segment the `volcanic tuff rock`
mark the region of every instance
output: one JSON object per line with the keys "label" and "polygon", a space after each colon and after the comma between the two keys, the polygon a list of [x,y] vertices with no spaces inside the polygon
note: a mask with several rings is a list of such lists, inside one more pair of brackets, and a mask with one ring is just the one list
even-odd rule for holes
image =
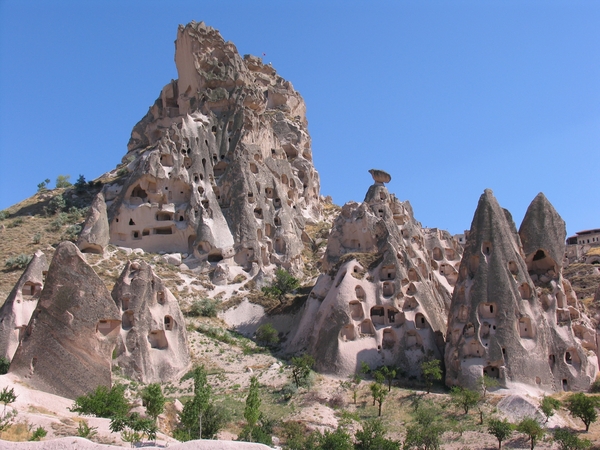
{"label": "volcanic tuff rock", "polygon": [[420,376],[420,363],[426,358],[440,357],[444,349],[445,322],[450,304],[450,297],[462,251],[459,245],[448,233],[435,229],[423,229],[415,219],[409,202],[400,202],[378,181],[369,188],[363,204],[347,203],[334,223],[322,264],[325,274],[320,276],[306,303],[299,327],[291,343],[290,351],[299,351],[305,348],[315,357],[319,370],[340,375],[348,375],[356,372],[363,361],[374,367],[385,364],[396,365],[407,375]]}
{"label": "volcanic tuff rock", "polygon": [[97,253],[102,254],[110,239],[106,205],[103,193],[99,192],[89,209],[89,211],[84,224],[83,229],[78,238],[77,245],[82,252]]}
{"label": "volcanic tuff rock", "polygon": [[270,65],[263,64],[260,58],[247,55],[242,58],[232,43],[224,41],[218,31],[201,23],[193,22],[178,29],[175,57],[179,78],[167,84],[147,114],[133,129],[126,158],[130,174],[123,180],[105,190],[109,213],[111,243],[121,246],[138,247],[148,251],[192,253],[200,261],[216,262],[221,261],[251,269],[253,263],[263,267],[274,263],[288,268],[299,267],[305,221],[320,218],[319,177],[313,166],[304,102],[289,82],[280,77]]}
{"label": "volcanic tuff rock", "polygon": [[111,354],[119,332],[121,316],[106,287],[73,243],[67,241],[59,244],[52,259],[38,305],[27,328],[23,339],[10,366],[10,371],[16,373],[37,389],[73,399],[91,391],[100,385],[111,386]]}
{"label": "volcanic tuff rock", "polygon": [[150,265],[144,262],[128,262],[112,292],[112,296],[117,306],[122,312],[122,326],[116,351],[117,363],[123,370],[124,374],[134,379],[146,383],[170,381],[189,368],[190,363],[184,318],[177,301],[171,293],[163,284],[161,279],[155,275]]}
{"label": "volcanic tuff rock", "polygon": [[513,382],[528,384],[547,391],[587,389],[596,376],[597,362],[594,352],[584,349],[573,331],[575,318],[586,323],[569,292],[570,286],[562,280],[560,262],[564,253],[564,222],[543,195],[538,195],[529,207],[519,235],[509,212],[501,208],[489,189],[480,198],[468,236],[449,315],[447,341],[445,356],[447,384],[474,387],[478,378],[485,374],[498,379],[503,387]]}
{"label": "volcanic tuff rock", "polygon": [[48,265],[44,253],[38,250],[35,254],[4,303],[0,309],[0,357],[4,357],[11,360],[17,348],[23,337],[25,330],[36,307],[43,287],[45,275],[48,269]]}

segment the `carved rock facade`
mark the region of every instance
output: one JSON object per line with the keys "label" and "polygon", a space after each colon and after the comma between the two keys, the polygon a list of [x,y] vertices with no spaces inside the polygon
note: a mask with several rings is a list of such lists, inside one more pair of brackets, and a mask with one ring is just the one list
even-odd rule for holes
{"label": "carved rock facade", "polygon": [[562,261],[564,253],[565,223],[542,194],[538,195],[529,208],[518,234],[510,213],[501,208],[490,190],[486,190],[480,199],[468,236],[453,296],[448,323],[447,343],[445,355],[447,384],[474,387],[478,378],[485,374],[499,379],[501,386],[508,387],[514,383],[524,383],[547,391],[570,390],[586,390],[594,379],[597,371],[593,328],[577,306],[577,301],[568,282],[562,278]]}
{"label": "carved rock facade", "polygon": [[319,217],[319,177],[313,166],[304,102],[289,82],[278,76],[273,68],[252,55],[241,58],[232,42],[225,42],[217,31],[201,23],[193,22],[178,29],[175,57],[179,78],[167,84],[145,117],[134,127],[126,156],[130,173],[124,181],[105,190],[109,213],[111,243],[151,251],[179,252],[193,254],[201,261],[215,262],[222,261],[250,269],[253,263],[263,267],[272,263],[289,267],[299,266],[304,223]]}

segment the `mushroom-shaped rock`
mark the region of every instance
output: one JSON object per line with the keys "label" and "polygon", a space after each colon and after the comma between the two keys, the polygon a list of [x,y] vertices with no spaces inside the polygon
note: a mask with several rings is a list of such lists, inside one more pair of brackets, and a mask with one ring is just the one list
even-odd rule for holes
{"label": "mushroom-shaped rock", "polygon": [[77,245],[81,252],[85,252],[102,254],[110,239],[109,232],[109,225],[107,215],[107,209],[103,193],[99,192],[91,205],[81,233],[78,238]]}
{"label": "mushroom-shaped rock", "polygon": [[175,379],[188,369],[190,362],[188,350],[185,322],[177,301],[159,277],[155,275],[150,265],[142,261],[127,264],[123,271],[112,292],[112,296],[122,315],[122,328],[116,352],[116,362],[127,376],[145,383],[164,382]]}
{"label": "mushroom-shaped rock", "polygon": [[375,183],[389,183],[391,180],[391,175],[386,172],[382,170],[376,169],[370,169],[369,172],[372,176]]}
{"label": "mushroom-shaped rock", "polygon": [[44,277],[48,269],[48,264],[45,255],[39,249],[35,254],[4,303],[0,309],[0,357],[5,357],[11,361],[24,335],[25,330],[36,307],[43,288],[44,281]]}
{"label": "mushroom-shaped rock", "polygon": [[10,371],[16,373],[36,389],[73,399],[91,391],[100,385],[110,386],[112,353],[121,325],[120,314],[106,287],[73,243],[65,241],[58,246],[52,259],[38,305],[26,330],[25,335],[11,363]]}

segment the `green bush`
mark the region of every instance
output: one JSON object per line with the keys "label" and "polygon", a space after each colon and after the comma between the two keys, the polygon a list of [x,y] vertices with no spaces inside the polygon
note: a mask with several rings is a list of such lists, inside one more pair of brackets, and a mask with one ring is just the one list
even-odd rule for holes
{"label": "green bush", "polygon": [[45,180],[38,184],[37,185],[37,192],[43,192],[47,191],[47,187],[50,182],[50,179],[45,179]]}
{"label": "green bush", "polygon": [[7,374],[10,366],[10,361],[8,358],[4,357],[0,357],[0,375]]}
{"label": "green bush", "polygon": [[298,390],[297,386],[293,383],[286,383],[288,384],[284,385],[280,391],[283,400],[287,402],[287,401],[291,400],[294,395],[298,392]]}
{"label": "green bush", "polygon": [[85,415],[93,415],[97,417],[110,418],[121,416],[126,416],[130,408],[129,404],[125,398],[125,386],[116,384],[111,388],[104,386],[99,386],[91,393],[77,398],[70,411]]}
{"label": "green bush", "polygon": [[590,387],[589,392],[592,393],[600,393],[600,379],[598,379],[594,381]]}
{"label": "green bush", "polygon": [[5,263],[5,267],[9,270],[24,269],[28,265],[32,258],[31,255],[24,254],[20,254],[13,257],[8,258]]}
{"label": "green bush", "polygon": [[95,436],[98,434],[97,431],[97,427],[90,427],[87,421],[83,420],[82,419],[79,423],[77,430],[77,436],[80,437],[90,440]]}
{"label": "green bush", "polygon": [[562,429],[560,428],[555,430],[554,434],[553,439],[559,446],[560,450],[583,450],[590,449],[592,445],[591,441],[587,439],[581,439],[574,434],[571,430],[567,429]]}
{"label": "green bush", "polygon": [[70,180],[70,175],[58,175],[55,185],[56,188],[67,188],[72,186],[72,185],[69,180]]}
{"label": "green bush", "polygon": [[58,231],[64,226],[67,221],[68,217],[66,213],[60,213],[50,224],[48,230],[54,232]]}
{"label": "green bush", "polygon": [[78,236],[82,229],[83,228],[79,225],[70,225],[67,229],[65,233],[64,238],[65,240],[76,241]]}
{"label": "green bush", "polygon": [[267,346],[271,346],[275,345],[279,342],[278,333],[271,323],[265,323],[267,324],[260,325],[256,331],[255,335],[257,342]]}
{"label": "green bush", "polygon": [[38,232],[34,234],[32,238],[32,243],[37,244],[38,244],[41,242],[42,234],[39,232]]}
{"label": "green bush", "polygon": [[288,272],[284,269],[278,268],[275,273],[275,278],[270,286],[266,286],[262,288],[262,292],[267,295],[275,297],[282,297],[298,288],[300,284],[298,279],[294,277]]}
{"label": "green bush", "polygon": [[2,210],[1,212],[0,210],[0,221],[4,220],[8,218],[10,214],[6,210]]}
{"label": "green bush", "polygon": [[207,298],[202,298],[204,299],[197,300],[193,302],[188,313],[189,316],[196,317],[200,316],[205,317],[217,317],[217,305],[219,301]]}
{"label": "green bush", "polygon": [[62,211],[66,208],[67,204],[66,203],[66,199],[62,196],[64,195],[57,195],[50,200],[48,205],[46,209],[47,214],[52,215]]}
{"label": "green bush", "polygon": [[34,431],[29,439],[29,441],[39,441],[44,437],[47,435],[47,431],[42,427],[38,426]]}

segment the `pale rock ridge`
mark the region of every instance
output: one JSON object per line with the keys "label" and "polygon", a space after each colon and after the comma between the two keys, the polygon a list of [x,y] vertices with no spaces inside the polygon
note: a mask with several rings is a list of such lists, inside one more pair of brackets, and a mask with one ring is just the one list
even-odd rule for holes
{"label": "pale rock ridge", "polygon": [[116,364],[122,368],[124,374],[134,379],[145,383],[162,382],[173,380],[189,368],[190,361],[184,317],[175,298],[148,264],[143,262],[128,262],[111,293],[117,307],[122,311],[122,326],[116,351]]}
{"label": "pale rock ridge", "polygon": [[420,363],[427,358],[441,358],[444,348],[445,323],[456,272],[462,250],[448,233],[437,230],[423,230],[415,219],[409,202],[400,202],[376,179],[375,184],[370,187],[362,204],[347,203],[334,223],[322,263],[325,274],[320,276],[305,306],[299,326],[288,350],[292,352],[306,349],[315,357],[318,370],[344,376],[355,373],[364,361],[374,368],[385,364],[396,365],[407,376],[420,376]]}
{"label": "pale rock ridge", "polygon": [[101,191],[95,198],[90,207],[81,232],[77,241],[78,248],[83,252],[102,254],[109,243],[110,238],[109,233],[109,226],[107,214],[107,210],[104,196]]}
{"label": "pale rock ridge", "polygon": [[275,264],[290,268],[299,268],[304,223],[320,218],[319,177],[313,165],[304,102],[291,84],[280,77],[270,65],[264,65],[260,58],[247,55],[242,59],[232,43],[224,41],[217,31],[201,23],[193,22],[178,29],[175,57],[179,78],[166,85],[146,116],[134,127],[128,147],[129,174],[122,187],[114,185],[105,190],[109,213],[111,243],[121,246],[138,247],[148,251],[192,253],[199,261],[220,262],[251,269],[253,264],[260,266]]}
{"label": "pale rock ridge", "polygon": [[[498,379],[502,387],[510,387],[511,383],[523,383],[548,391],[586,389],[595,376],[597,366],[570,331],[570,318],[561,316],[556,309],[557,298],[565,299],[559,266],[549,258],[534,257],[541,242],[550,254],[560,251],[560,243],[554,240],[560,237],[565,224],[543,196],[538,196],[531,206],[521,229],[528,250],[537,247],[532,255],[524,253],[521,242],[510,213],[500,207],[491,190],[486,190],[480,199],[469,232],[450,309],[445,357],[447,384],[475,387],[478,378],[485,374]],[[548,277],[548,286],[536,288],[532,277],[542,276],[538,271]],[[559,322],[569,321],[564,328]],[[566,344],[571,347],[559,350]]]}
{"label": "pale rock ridge", "polygon": [[100,385],[111,386],[111,355],[119,332],[121,318],[119,312],[106,287],[73,243],[66,241],[59,244],[53,256],[38,304],[26,330],[24,337],[14,356],[10,369],[34,388],[64,397],[74,399],[79,396],[88,393]]}
{"label": "pale rock ridge", "polygon": [[27,267],[0,309],[0,357],[5,357],[11,361],[24,335],[25,330],[36,307],[43,288],[45,275],[48,270],[48,264],[45,256],[42,251],[38,250],[33,256]]}

